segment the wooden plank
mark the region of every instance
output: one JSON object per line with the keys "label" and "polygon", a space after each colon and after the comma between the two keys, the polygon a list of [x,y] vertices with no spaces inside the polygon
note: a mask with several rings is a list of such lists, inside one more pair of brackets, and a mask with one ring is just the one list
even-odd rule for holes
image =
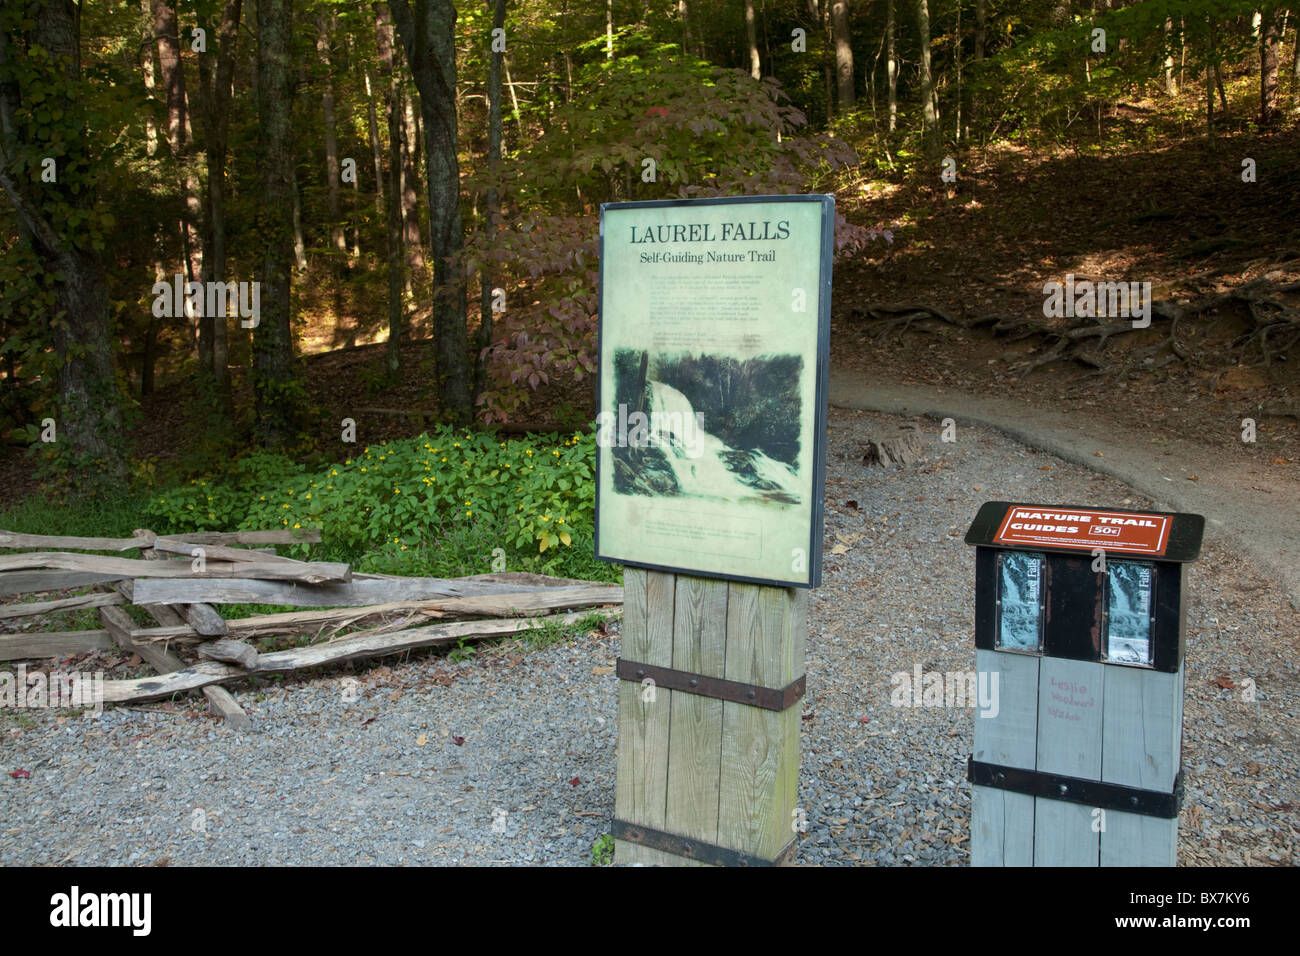
{"label": "wooden plank", "polygon": [[[227,633],[245,638],[274,635],[304,633],[327,625],[352,626],[406,612],[427,611],[458,615],[519,616],[554,610],[596,605],[622,604],[623,588],[602,585],[577,588],[552,588],[523,594],[419,601],[392,602],[387,604],[308,611],[285,612],[226,620]],[[134,630],[133,638],[142,642],[197,637],[198,631],[178,619],[169,626]],[[170,605],[142,605],[142,607],[169,611]]]}
{"label": "wooden plank", "polygon": [[320,543],[322,539],[320,529],[278,529],[274,530],[230,532],[188,532],[183,536],[185,540],[200,544],[231,545],[280,545]]}
{"label": "wooden plank", "polygon": [[54,658],[100,650],[112,650],[115,644],[107,630],[82,630],[62,632],[36,632],[0,635],[0,661]]}
{"label": "wooden plank", "polygon": [[0,573],[0,597],[6,597],[17,594],[52,591],[118,581],[132,576],[127,574],[110,574],[74,571],[52,570],[35,570],[33,571],[13,571]]}
{"label": "wooden plank", "polygon": [[[27,548],[105,551],[123,551],[154,546],[157,536],[147,529],[137,529],[131,538],[113,538],[43,535],[0,531],[0,548]],[[186,540],[201,544],[227,545],[232,544],[272,545],[276,544],[319,543],[322,537],[319,529],[281,530],[238,532],[191,532],[183,536]]]}
{"label": "wooden plank", "polygon": [[224,636],[229,633],[228,625],[218,612],[208,604],[196,603],[197,604],[180,605],[180,612],[183,617],[198,634],[205,636]]}
{"label": "wooden plank", "polygon": [[[1181,757],[1181,723],[1182,675],[1114,665],[1105,669],[1102,752],[1102,779],[1107,782],[1171,793]],[[1102,866],[1172,866],[1176,864],[1178,820],[1160,818],[1108,810],[1104,830],[1100,835]]]}
{"label": "wooden plank", "polygon": [[135,626],[133,620],[120,607],[100,607],[99,612],[102,623],[124,653],[133,653],[138,655],[162,674],[183,669],[183,662],[164,647],[156,643],[136,642],[132,636],[132,632]]}
{"label": "wooden plank", "polygon": [[[629,823],[664,829],[666,818],[668,739],[672,692],[652,685],[645,687],[630,681],[619,681],[618,742],[616,752],[616,817]],[[672,665],[672,631],[663,632],[662,606],[651,619],[650,601],[665,599],[664,573],[629,567],[624,570],[624,610],[621,658],[662,666]],[[679,865],[682,861],[679,857],[616,839],[615,861],[622,864]]]}
{"label": "wooden plank", "polygon": [[223,718],[232,729],[243,732],[250,732],[256,729],[255,724],[230,693],[224,688],[218,685],[212,685],[204,688],[204,693],[212,710]]}
{"label": "wooden plank", "polygon": [[18,533],[0,530],[0,548],[39,548],[45,550],[61,549],[103,551],[123,551],[150,546],[154,536],[147,532],[139,532],[131,538],[112,538],[44,535]]}
{"label": "wooden plank", "polygon": [[[798,783],[798,760],[790,760],[791,739],[797,749],[801,704],[776,712],[724,701],[721,780],[718,835],[719,845],[773,860],[793,837]],[[806,619],[807,590],[731,583],[728,592],[725,678],[779,689],[802,674],[803,659],[796,660],[795,631]]]}
{"label": "wooden plank", "polygon": [[345,582],[351,580],[351,571],[347,564],[331,562],[288,564],[277,558],[252,562],[205,561],[204,571],[194,571],[190,560],[158,561],[79,554],[71,552],[25,552],[0,556],[0,571],[46,568],[137,577],[164,578],[251,578],[312,583]]}
{"label": "wooden plank", "polygon": [[[976,650],[977,678],[984,674],[991,694],[996,677],[996,715],[986,717],[979,709],[974,719],[973,759],[994,764],[1031,769],[1036,766],[1040,657],[1000,651]],[[1033,859],[1035,810],[1033,797],[976,785],[972,790],[971,834],[971,866],[1031,866]]]}
{"label": "wooden plank", "polygon": [[991,787],[972,786],[971,839],[971,865],[976,867],[1007,866],[1027,867],[1033,865],[1034,857],[1035,797]]}
{"label": "wooden plank", "polygon": [[[423,647],[452,645],[462,640],[475,640],[521,633],[554,622],[567,626],[578,622],[586,616],[584,612],[545,618],[456,622],[376,635],[368,634],[329,643],[259,655],[257,673],[286,672],[350,660],[396,654]],[[249,675],[246,669],[218,662],[201,662],[185,669],[153,677],[104,682],[104,703],[122,703],[158,699]],[[608,618],[618,617],[618,610],[597,612]]]}
{"label": "wooden plank", "polygon": [[[723,708],[723,701],[686,693],[671,692],[666,815],[666,831],[717,845]],[[678,574],[676,584],[672,642],[672,668],[710,676],[722,676],[725,672],[727,581]]]}
{"label": "wooden plank", "polygon": [[134,584],[138,602],[167,604],[190,603],[258,603],[306,607],[354,607],[404,601],[418,601],[443,598],[517,594],[529,588],[515,584],[440,578],[396,578],[356,577],[347,583],[331,583],[309,586],[296,581],[256,580],[249,578],[181,578],[164,580],[151,577],[137,580]]}
{"label": "wooden plank", "polygon": [[234,664],[249,670],[254,670],[258,669],[259,653],[255,648],[243,642],[232,640],[216,640],[202,643],[198,649],[199,656],[209,659]]}
{"label": "wooden plank", "polygon": [[262,562],[269,561],[306,567],[312,563],[273,554],[268,555],[264,552],[193,541],[188,538],[166,537],[158,537],[154,542],[151,550],[171,554],[177,554],[192,558],[196,550],[202,549],[204,560],[240,562]]}
{"label": "wooden plank", "polygon": [[51,601],[19,603],[0,606],[0,620],[71,610],[122,604],[124,599],[116,593],[91,593],[83,595]]}
{"label": "wooden plank", "polygon": [[[1104,688],[1103,663],[1043,657],[1040,666],[1037,755],[1037,767],[1040,771],[1093,780],[1100,780],[1102,761],[1101,738]],[[1034,866],[1081,866],[1096,867],[1099,863],[1099,836],[1094,808],[1046,798],[1035,798]]]}

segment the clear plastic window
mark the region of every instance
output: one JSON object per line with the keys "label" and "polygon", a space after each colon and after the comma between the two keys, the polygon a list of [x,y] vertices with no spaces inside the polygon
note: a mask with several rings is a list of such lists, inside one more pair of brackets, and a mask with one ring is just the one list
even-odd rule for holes
{"label": "clear plastic window", "polygon": [[1153,566],[1148,563],[1128,561],[1112,561],[1108,563],[1105,661],[1109,662],[1147,666],[1152,666],[1151,645],[1151,618],[1153,579]]}
{"label": "clear plastic window", "polygon": [[998,609],[999,621],[997,647],[1009,650],[1041,652],[1043,628],[1043,575],[1045,559],[1043,554],[1034,552],[1000,551],[998,557],[999,594]]}

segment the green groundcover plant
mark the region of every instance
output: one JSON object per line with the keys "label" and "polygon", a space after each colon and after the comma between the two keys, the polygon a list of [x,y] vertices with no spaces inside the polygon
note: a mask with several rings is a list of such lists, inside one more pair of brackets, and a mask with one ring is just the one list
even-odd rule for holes
{"label": "green groundcover plant", "polygon": [[523,569],[613,580],[617,569],[593,560],[596,436],[588,433],[503,440],[494,434],[442,428],[417,437],[360,447],[354,456],[315,471],[277,454],[252,453],[237,461],[226,475],[195,479],[159,492],[146,506],[155,530],[177,533],[207,530],[320,529],[321,546],[295,545],[289,549],[295,555],[352,559],[360,571],[451,574]]}

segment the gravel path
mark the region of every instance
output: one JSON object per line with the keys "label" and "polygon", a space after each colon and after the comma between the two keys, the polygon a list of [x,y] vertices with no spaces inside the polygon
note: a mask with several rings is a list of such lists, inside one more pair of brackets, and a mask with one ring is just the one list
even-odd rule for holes
{"label": "gravel path", "polygon": [[[0,863],[9,864],[585,864],[613,814],[617,634],[594,633],[540,651],[502,645],[459,664],[432,653],[234,691],[261,731],[239,735],[209,717],[201,701],[109,711],[97,721],[38,711],[0,714]],[[973,553],[961,539],[980,502],[1000,498],[1146,507],[1148,503],[1115,481],[1034,451],[980,427],[960,427],[956,444],[942,444],[935,423],[926,422],[926,456],[906,469],[867,469],[859,463],[863,437],[896,427],[901,418],[832,409],[827,482],[827,549],[844,543],[846,552],[827,556],[824,585],[812,595],[800,797],[808,818],[797,859],[802,864],[965,864],[968,860],[970,786],[963,780],[975,716],[972,710],[891,707],[891,674],[903,670],[972,670]],[[1297,616],[1275,583],[1263,578],[1212,534],[1192,577],[1184,747],[1187,792],[1180,830],[1180,860],[1187,864],[1294,864],[1298,805]],[[1253,679],[1258,699],[1246,703],[1238,683]]]}

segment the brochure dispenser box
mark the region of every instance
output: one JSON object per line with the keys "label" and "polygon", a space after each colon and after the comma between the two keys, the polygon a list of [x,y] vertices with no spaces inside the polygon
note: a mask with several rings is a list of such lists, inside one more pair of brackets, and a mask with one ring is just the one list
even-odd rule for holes
{"label": "brochure dispenser box", "polygon": [[975,716],[974,749],[967,772],[972,788],[971,861],[974,866],[1174,866],[1182,788],[1180,765],[1187,565],[1199,556],[1204,526],[1203,516],[1075,506],[986,502],[964,538],[976,548],[975,640],[978,670],[997,696],[997,707]]}

